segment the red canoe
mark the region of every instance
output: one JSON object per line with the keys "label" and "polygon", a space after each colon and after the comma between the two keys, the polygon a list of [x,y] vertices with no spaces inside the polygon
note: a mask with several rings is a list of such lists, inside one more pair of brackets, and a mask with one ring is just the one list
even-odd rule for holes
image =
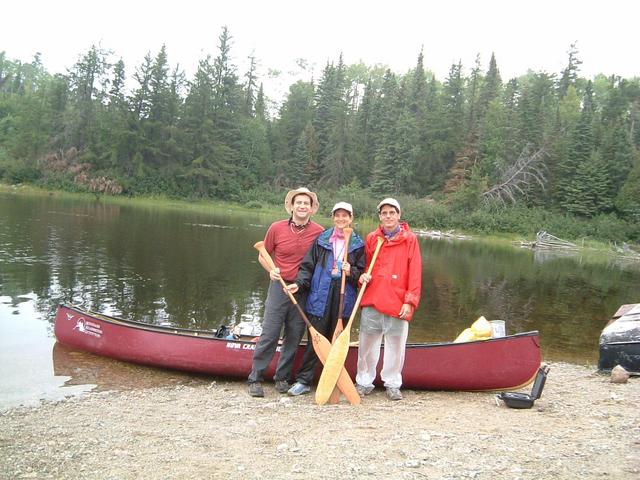
{"label": "red canoe", "polygon": [[[55,335],[58,342],[67,346],[116,359],[145,365],[213,375],[246,378],[250,372],[255,341],[249,338],[232,339],[216,338],[214,332],[152,325],[110,317],[72,306],[59,305],[55,321]],[[536,331],[487,340],[459,343],[407,344],[402,387],[412,389],[463,391],[490,390],[511,390],[527,385],[535,377],[541,361],[539,335]],[[355,378],[357,347],[351,346],[345,364],[347,371]],[[272,378],[278,357],[277,353],[266,373],[266,378]],[[296,358],[296,367],[301,360],[303,348],[302,344]]]}

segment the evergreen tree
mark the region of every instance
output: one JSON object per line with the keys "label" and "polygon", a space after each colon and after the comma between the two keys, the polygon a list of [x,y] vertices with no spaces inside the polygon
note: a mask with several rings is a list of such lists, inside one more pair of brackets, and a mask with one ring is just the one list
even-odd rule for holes
{"label": "evergreen tree", "polygon": [[452,64],[443,86],[440,103],[441,113],[433,120],[438,122],[439,128],[435,136],[433,147],[434,163],[431,176],[436,185],[443,186],[445,178],[453,165],[456,154],[462,147],[465,136],[465,106],[464,79],[462,75],[462,63]]}
{"label": "evergreen tree", "polygon": [[153,65],[153,60],[149,51],[144,57],[144,61],[136,70],[134,74],[134,78],[138,84],[134,91],[132,100],[133,108],[136,118],[148,118],[151,103],[150,92],[150,87]]}
{"label": "evergreen tree", "polygon": [[168,123],[169,79],[169,68],[165,46],[164,44],[153,62],[151,67],[149,79],[148,117],[151,121],[163,124]]}
{"label": "evergreen tree", "polygon": [[398,123],[397,152],[399,162],[396,168],[396,174],[397,190],[404,192],[414,194],[422,193],[432,168],[429,156],[430,150],[430,126],[428,122],[428,114],[427,99],[435,103],[435,94],[429,91],[424,64],[423,52],[421,51],[418,57],[415,69],[402,80],[406,87],[401,90],[399,105],[401,111]]}
{"label": "evergreen tree", "polygon": [[125,93],[125,64],[121,58],[113,67],[113,72],[107,99],[107,107],[103,113],[102,125],[98,150],[101,158],[101,162],[104,166],[118,171],[122,174],[130,175],[132,173],[129,161],[135,153],[133,146],[130,141],[129,107]]}
{"label": "evergreen tree", "polygon": [[482,136],[479,141],[479,152],[478,175],[488,179],[489,184],[495,183],[507,166],[515,161],[515,158],[507,158],[505,154],[505,148],[507,133],[507,114],[504,106],[499,98],[495,98],[488,105],[483,123]]}
{"label": "evergreen tree", "polygon": [[108,63],[106,59],[107,53],[99,49],[94,44],[69,71],[69,85],[71,92],[70,97],[73,103],[73,108],[68,109],[65,115],[66,119],[67,146],[76,146],[80,150],[92,145],[95,125],[96,110],[106,95],[104,82],[108,67]]}
{"label": "evergreen tree", "polygon": [[483,80],[481,72],[480,55],[477,54],[475,64],[471,72],[470,78],[468,80],[466,90],[467,110],[466,129],[468,138],[477,136],[478,132],[478,125],[479,117],[481,114],[479,102],[480,93],[483,85]]}
{"label": "evergreen tree", "polygon": [[314,85],[308,82],[299,81],[290,87],[289,93],[280,110],[280,117],[273,126],[274,140],[274,155],[275,181],[277,185],[286,185],[297,184],[296,180],[292,175],[294,151],[302,132],[308,123],[312,122],[314,114]]}
{"label": "evergreen tree", "polygon": [[293,158],[293,166],[292,170],[293,176],[300,185],[315,186],[320,176],[318,169],[317,161],[318,153],[317,151],[318,147],[317,142],[312,124],[310,122],[302,132],[295,148]]}
{"label": "evergreen tree", "polygon": [[354,147],[357,155],[352,164],[353,172],[350,177],[358,180],[359,183],[364,186],[369,186],[373,172],[374,164],[374,160],[381,138],[382,104],[379,86],[376,86],[376,80],[370,76],[364,90],[362,101],[358,110],[355,122]]}
{"label": "evergreen tree", "polygon": [[597,151],[592,151],[590,157],[586,162],[582,163],[576,171],[572,181],[568,187],[567,191],[568,193],[564,201],[564,207],[571,213],[579,216],[590,217],[607,210],[611,207],[611,200],[608,194],[609,188],[607,180],[605,167]]}
{"label": "evergreen tree", "polygon": [[267,115],[265,97],[263,84],[261,83],[257,94],[254,108],[255,112],[255,117],[259,120],[263,122],[267,120]]}
{"label": "evergreen tree", "polygon": [[502,82],[495,57],[495,54],[492,53],[488,70],[483,83],[480,94],[478,107],[481,115],[483,115],[488,109],[491,102],[500,95],[501,92]]}
{"label": "evergreen tree", "polygon": [[256,59],[253,54],[247,58],[249,58],[250,62],[249,70],[246,72],[245,77],[246,81],[244,87],[244,114],[248,116],[253,116],[256,102]]}
{"label": "evergreen tree", "polygon": [[504,146],[505,158],[517,158],[518,154],[523,150],[525,144],[521,138],[519,126],[520,122],[519,111],[520,85],[517,79],[512,79],[507,82],[503,92],[503,102],[505,109],[505,144]]}
{"label": "evergreen tree", "polygon": [[342,56],[341,54],[337,66],[328,63],[318,84],[316,95],[316,111],[313,124],[318,139],[319,151],[318,163],[322,177],[320,182],[324,185],[335,188],[346,182],[343,177],[343,173],[347,164],[348,138],[347,132],[349,103],[347,96],[347,84]]}
{"label": "evergreen tree", "polygon": [[396,189],[395,166],[397,162],[396,141],[396,123],[399,115],[398,102],[398,86],[396,76],[389,70],[387,70],[381,90],[380,113],[380,141],[375,152],[371,185],[372,190],[377,194],[382,195],[389,195],[398,193]]}
{"label": "evergreen tree", "polygon": [[563,71],[558,84],[558,94],[560,98],[564,97],[571,85],[575,86],[578,78],[579,67],[582,63],[578,57],[578,52],[577,45],[574,41],[570,46],[568,54],[568,63]]}
{"label": "evergreen tree", "polygon": [[519,103],[520,120],[519,122],[521,143],[542,146],[545,142],[545,135],[556,117],[556,109],[552,107],[555,103],[554,86],[554,77],[544,72],[526,75],[521,81],[522,87],[521,97]]}
{"label": "evergreen tree", "polygon": [[569,212],[584,216],[593,215],[593,202],[589,192],[590,184],[590,175],[594,175],[593,171],[600,162],[592,156],[593,144],[592,124],[593,116],[593,104],[591,83],[589,82],[583,100],[583,106],[580,119],[572,133],[568,148],[567,157],[560,162],[558,168],[560,178],[558,182],[558,203]]}
{"label": "evergreen tree", "polygon": [[[188,93],[185,100],[184,115],[181,124],[186,137],[186,142],[190,148],[186,162],[187,168],[193,167],[193,174],[199,176],[197,181],[200,186],[202,181],[199,177],[207,173],[201,168],[205,155],[208,155],[213,138],[213,123],[212,119],[213,105],[213,87],[211,75],[212,68],[209,55],[199,62],[194,78],[188,85]],[[199,194],[205,194],[204,188],[200,188]],[[199,163],[193,164],[197,159],[202,159]]]}
{"label": "evergreen tree", "polygon": [[634,165],[623,185],[620,189],[615,200],[615,205],[618,211],[619,211],[628,218],[636,223],[640,222],[640,157],[636,154]]}
{"label": "evergreen tree", "polygon": [[125,71],[125,64],[121,58],[114,66],[110,89],[108,95],[108,106],[112,109],[119,110],[126,109],[127,105],[125,91],[125,82],[126,78]]}

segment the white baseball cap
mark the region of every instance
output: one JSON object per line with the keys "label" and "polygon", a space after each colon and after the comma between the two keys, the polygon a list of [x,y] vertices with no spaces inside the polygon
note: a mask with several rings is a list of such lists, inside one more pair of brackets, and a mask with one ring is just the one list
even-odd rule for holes
{"label": "white baseball cap", "polygon": [[353,208],[351,204],[346,202],[337,202],[333,207],[331,211],[331,214],[335,213],[336,210],[342,209],[348,212],[352,217],[353,215]]}
{"label": "white baseball cap", "polygon": [[397,212],[401,213],[401,208],[399,203],[396,199],[392,198],[388,197],[390,198],[386,198],[380,202],[377,206],[377,209],[379,212],[383,205],[389,205],[394,207],[399,211]]}

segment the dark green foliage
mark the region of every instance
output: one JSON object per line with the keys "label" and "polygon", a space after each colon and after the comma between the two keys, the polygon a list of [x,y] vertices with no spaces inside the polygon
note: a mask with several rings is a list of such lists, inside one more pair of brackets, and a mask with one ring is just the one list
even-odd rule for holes
{"label": "dark green foliage", "polygon": [[635,165],[628,176],[625,182],[620,189],[618,194],[615,200],[615,204],[619,211],[626,217],[633,221],[636,225],[640,225],[640,158],[636,155]]}
{"label": "dark green foliage", "polygon": [[[524,76],[503,81],[494,55],[485,68],[478,57],[467,76],[462,63],[453,64],[445,81],[440,81],[426,68],[422,51],[414,68],[400,75],[380,65],[346,64],[342,57],[328,62],[318,77],[294,83],[279,106],[269,99],[260,79],[259,62],[252,53],[240,78],[234,64],[232,36],[226,27],[219,36],[216,54],[202,58],[190,79],[172,63],[164,45],[154,54],[148,53],[137,66],[127,67],[110,53],[92,45],[64,75],[49,75],[37,55],[29,64],[13,61],[0,51],[0,180],[12,183],[30,182],[50,188],[85,191],[91,184],[123,186],[122,194],[221,198],[251,205],[280,204],[283,191],[303,184],[352,202],[358,212],[372,212],[379,196],[396,195],[407,203],[407,218],[434,228],[466,228],[479,231],[530,232],[538,227],[566,237],[595,236],[612,239],[637,237],[639,204],[638,151],[640,144],[640,79],[598,76],[591,80],[580,77],[577,47],[571,44],[566,68],[557,74],[530,71]],[[479,201],[490,188],[505,181],[523,149],[546,150],[543,185],[533,182],[518,185],[515,208],[500,211]]]}

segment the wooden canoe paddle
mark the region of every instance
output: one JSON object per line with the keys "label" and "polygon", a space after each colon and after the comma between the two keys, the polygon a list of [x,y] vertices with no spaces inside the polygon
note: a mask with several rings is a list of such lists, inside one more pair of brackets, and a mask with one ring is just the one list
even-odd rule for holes
{"label": "wooden canoe paddle", "polygon": [[[344,306],[344,300],[346,281],[346,272],[342,269],[341,276],[341,282],[338,312],[336,327],[333,334],[332,343],[333,343],[343,330],[343,323],[342,318]],[[343,264],[348,262],[348,257],[350,238],[354,229],[348,227],[343,228],[344,236],[344,251]]]}
{"label": "wooden canoe paddle", "polygon": [[[321,362],[324,364],[331,349],[331,345],[328,339],[318,332],[313,326],[298,303],[294,296],[288,289],[284,280],[280,277],[280,282],[291,301],[297,308],[302,318],[308,327],[313,348]],[[352,405],[359,405],[361,401],[360,397],[349,375],[343,367],[336,375],[338,387]],[[264,241],[259,241],[254,246],[271,269],[277,268],[271,257],[264,246]]]}
{"label": "wooden canoe paddle", "polygon": [[[316,392],[315,398],[318,405],[324,405],[329,399],[335,386],[341,371],[344,367],[344,362],[348,353],[350,338],[350,329],[366,287],[368,283],[364,283],[361,287],[352,312],[347,325],[344,330],[335,341],[329,352],[320,377]],[[370,276],[379,252],[384,241],[383,237],[378,237],[375,250],[367,272]]]}
{"label": "wooden canoe paddle", "polygon": [[[346,282],[346,272],[342,269],[341,276],[341,283],[339,300],[338,313],[336,322],[336,326],[333,333],[332,344],[334,343],[344,328],[342,319],[344,307],[344,301]],[[345,227],[343,230],[344,238],[344,248],[343,265],[348,262],[349,244],[353,229],[349,227]],[[336,404],[339,402],[340,392],[336,385],[333,390],[328,402],[331,404]]]}

